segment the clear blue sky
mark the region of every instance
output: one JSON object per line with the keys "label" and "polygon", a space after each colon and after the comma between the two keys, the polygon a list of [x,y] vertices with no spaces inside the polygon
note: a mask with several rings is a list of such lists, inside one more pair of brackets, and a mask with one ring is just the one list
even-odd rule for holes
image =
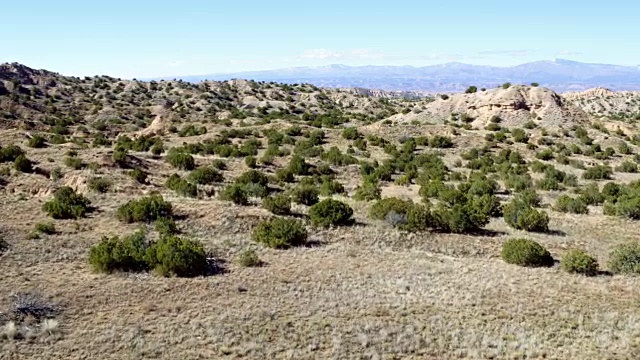
{"label": "clear blue sky", "polygon": [[48,69],[68,75],[107,74],[124,78],[216,73],[298,66],[311,66],[337,63],[352,65],[408,65],[421,66],[454,61],[469,63],[504,66],[539,60],[549,60],[558,57],[577,61],[640,65],[640,26],[637,22],[640,4],[632,0],[584,1],[567,0],[509,1],[472,0],[412,1],[342,1],[192,0],[173,1],[121,0],[100,1],[86,0],[5,0],[0,7],[0,62],[20,62],[32,67]]}

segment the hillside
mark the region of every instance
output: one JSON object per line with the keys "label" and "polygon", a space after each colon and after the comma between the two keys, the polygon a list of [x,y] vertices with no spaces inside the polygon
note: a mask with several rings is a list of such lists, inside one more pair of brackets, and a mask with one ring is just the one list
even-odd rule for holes
{"label": "hillside", "polygon": [[195,84],[179,81],[144,82],[135,80],[125,80],[102,76],[82,78],[66,77],[49,71],[35,70],[19,64],[2,64],[0,68],[0,117],[10,121],[14,126],[16,122],[26,122],[25,126],[49,119],[61,117],[82,123],[103,122],[110,126],[110,130],[128,130],[145,127],[155,118],[162,118],[169,122],[187,119],[194,121],[250,117],[261,118],[281,118],[300,116],[305,113],[309,115],[329,115],[337,117],[348,114],[372,120],[384,118],[394,113],[396,104],[389,102],[397,96],[386,92],[365,93],[356,89],[321,89],[311,85],[290,85],[239,80],[233,80],[220,82],[210,81]]}
{"label": "hillside", "polygon": [[306,84],[291,85],[240,80],[199,82],[125,80],[104,76],[80,79],[16,64],[0,65],[0,276],[0,358],[15,359],[451,359],[637,359],[640,353],[637,305],[640,295],[640,247],[640,129],[636,120],[599,117],[580,110],[581,99],[606,102],[617,95],[599,91],[564,97],[546,88],[520,85],[443,97],[408,98],[391,93],[362,89],[324,89]]}
{"label": "hillside", "polygon": [[391,118],[401,121],[408,121],[421,120],[434,122],[463,121],[477,127],[482,128],[490,124],[492,119],[499,119],[504,126],[511,127],[522,127],[531,122],[539,126],[553,128],[564,127],[569,128],[575,125],[585,124],[588,120],[588,116],[578,107],[567,101],[561,96],[546,88],[520,85],[515,85],[507,88],[490,89],[467,94],[455,94],[438,98],[424,106],[421,110],[404,115],[399,114]]}
{"label": "hillside", "polygon": [[572,92],[563,94],[563,97],[570,101],[576,106],[581,108],[587,113],[595,117],[604,117],[617,120],[640,120],[640,92],[634,91],[613,91],[609,89],[601,88],[595,88],[579,92]]}

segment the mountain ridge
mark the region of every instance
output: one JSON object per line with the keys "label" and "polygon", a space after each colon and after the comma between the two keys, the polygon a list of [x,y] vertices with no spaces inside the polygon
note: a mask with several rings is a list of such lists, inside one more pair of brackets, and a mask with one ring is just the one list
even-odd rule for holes
{"label": "mountain ridge", "polygon": [[455,62],[419,67],[407,65],[402,66],[382,65],[353,66],[337,64],[309,67],[296,67],[271,70],[164,77],[154,78],[154,80],[162,80],[179,79],[191,82],[199,82],[205,80],[227,80],[235,78],[244,78],[259,81],[270,81],[286,83],[308,83],[322,87],[340,88],[355,87],[393,91],[444,92],[454,92],[461,91],[472,85],[489,88],[498,86],[505,82],[520,83],[536,82],[557,92],[581,91],[597,87],[605,87],[615,90],[640,90],[640,68],[636,66],[628,66],[579,62],[560,58],[552,60],[543,60],[505,67],[467,64]]}

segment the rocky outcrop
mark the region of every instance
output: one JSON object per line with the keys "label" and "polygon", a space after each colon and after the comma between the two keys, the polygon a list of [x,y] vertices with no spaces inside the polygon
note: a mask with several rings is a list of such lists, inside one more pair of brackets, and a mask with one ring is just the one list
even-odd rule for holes
{"label": "rocky outcrop", "polygon": [[604,88],[594,88],[580,92],[572,92],[562,94],[563,98],[580,108],[587,113],[596,116],[600,116],[613,117],[617,119],[640,119],[640,92],[634,91],[614,91]]}
{"label": "rocky outcrop", "polygon": [[439,98],[426,106],[422,112],[395,116],[397,120],[406,121],[421,119],[437,123],[447,120],[455,120],[463,117],[472,119],[472,125],[482,127],[489,123],[492,118],[499,117],[503,126],[512,127],[520,127],[530,121],[549,127],[557,127],[576,122],[583,122],[588,120],[586,114],[572,104],[566,101],[558,94],[547,88],[515,85],[506,89],[500,88],[466,94],[454,94],[443,99]]}
{"label": "rocky outcrop", "polygon": [[563,93],[562,95],[565,99],[572,100],[583,98],[595,98],[600,97],[615,96],[616,92],[606,88],[598,87],[579,92],[571,92]]}

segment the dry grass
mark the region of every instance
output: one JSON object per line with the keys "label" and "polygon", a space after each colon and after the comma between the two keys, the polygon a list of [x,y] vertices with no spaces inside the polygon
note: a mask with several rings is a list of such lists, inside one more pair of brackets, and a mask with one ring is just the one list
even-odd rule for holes
{"label": "dry grass", "polygon": [[[318,246],[279,251],[263,248],[249,240],[256,223],[271,215],[262,208],[237,206],[211,198],[184,199],[164,187],[165,179],[176,170],[147,153],[133,153],[149,171],[149,185],[140,185],[126,175],[125,170],[109,166],[112,148],[88,148],[77,151],[85,163],[97,162],[96,169],[73,170],[64,166],[64,152],[77,146],[66,144],[28,150],[28,156],[47,171],[59,166],[65,174],[57,183],[41,175],[11,172],[0,195],[1,231],[10,247],[0,258],[0,342],[0,359],[374,359],[541,359],[634,359],[640,357],[640,318],[636,309],[640,293],[640,279],[620,276],[582,277],[561,272],[559,268],[529,269],[504,264],[498,257],[502,243],[512,237],[527,237],[542,243],[557,260],[570,248],[581,248],[596,256],[604,269],[611,247],[640,237],[640,223],[603,216],[601,207],[591,207],[589,215],[560,214],[549,209],[559,192],[542,192],[552,232],[545,234],[523,233],[509,228],[502,219],[493,219],[482,235],[456,235],[437,233],[403,233],[366,218],[370,204],[336,195],[355,209],[355,227],[310,231],[310,240]],[[152,191],[160,191],[174,206],[183,235],[201,241],[216,257],[224,260],[225,273],[192,279],[163,278],[150,274],[95,274],[87,263],[88,249],[105,235],[132,234],[139,226],[120,223],[115,216],[118,205]],[[34,226],[47,218],[41,208],[58,186],[67,184],[82,190],[98,210],[83,219],[55,221],[56,233],[33,239],[27,236]],[[53,319],[11,319],[11,295],[33,291],[43,294],[62,306],[59,314]],[[359,129],[366,134],[382,135],[394,141],[404,135],[452,134],[453,128],[447,125],[397,125],[390,128],[379,123]],[[452,168],[462,151],[485,144],[486,130],[456,130],[461,134],[453,137],[456,148],[442,150],[444,162]],[[226,127],[206,122],[207,134],[188,139],[169,134],[163,138],[166,148],[212,137]],[[340,168],[336,178],[351,194],[362,181],[357,165]],[[419,200],[418,187],[383,183],[382,195]],[[114,187],[104,195],[88,191],[85,182],[95,175],[111,177]],[[236,258],[248,248],[255,249],[263,267],[242,267]],[[24,144],[20,130],[0,130],[0,144]],[[228,159],[227,182],[247,169],[242,159]],[[344,151],[348,145],[337,130],[327,130],[326,148],[336,145]],[[531,159],[537,151],[516,143],[509,146]],[[380,148],[369,146],[370,160],[388,158]],[[616,182],[638,180],[638,174],[615,174]],[[195,156],[198,165],[209,164],[216,156]],[[558,165],[558,169],[579,175],[582,171]],[[598,142],[607,140],[604,135],[588,130]],[[278,166],[286,165],[288,158],[275,159]],[[541,129],[532,130],[532,140],[539,137]],[[307,208],[295,205],[294,210],[303,214]],[[620,163],[624,157],[615,157],[610,163]],[[261,168],[273,174],[275,166]],[[568,144],[576,139],[559,138]]]}

